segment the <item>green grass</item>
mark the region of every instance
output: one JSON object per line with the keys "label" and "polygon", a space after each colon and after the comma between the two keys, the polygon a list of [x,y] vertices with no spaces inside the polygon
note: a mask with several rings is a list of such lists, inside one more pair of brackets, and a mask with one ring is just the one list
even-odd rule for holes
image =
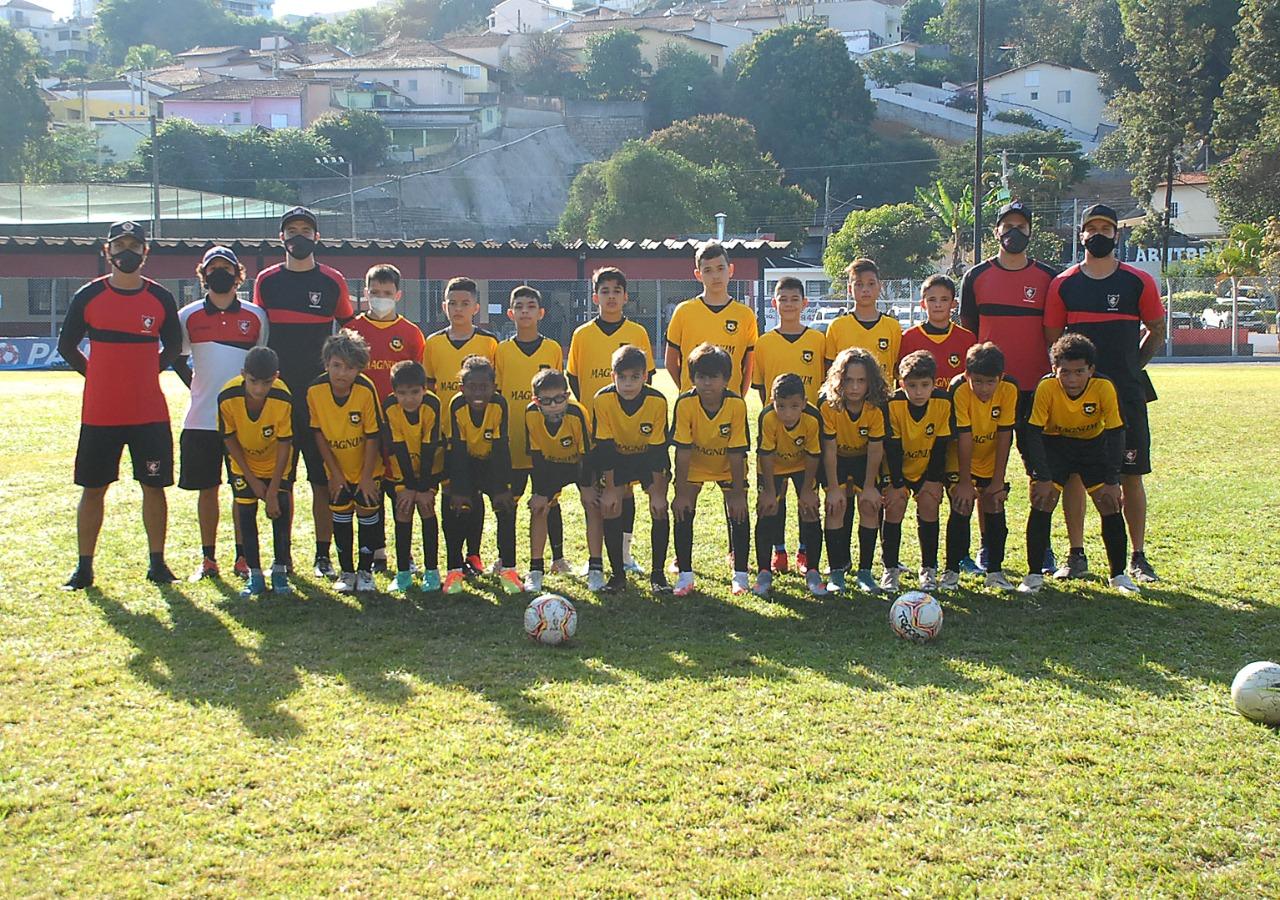
{"label": "green grass", "polygon": [[[499,594],[341,599],[307,578],[297,599],[240,601],[237,582],[147,586],[137,487],[127,480],[111,490],[95,591],[68,595],[56,589],[75,561],[73,460],[80,379],[65,373],[0,378],[0,495],[8,512],[0,548],[0,894],[11,895],[227,895],[513,893],[870,895],[1280,896],[1280,736],[1233,714],[1227,686],[1241,664],[1280,655],[1275,468],[1280,367],[1158,367],[1149,554],[1166,582],[1133,600],[1090,585],[1022,601],[967,591],[945,599],[946,625],[938,642],[914,647],[890,635],[884,600],[807,597],[792,576],[770,600],[729,598],[715,497],[701,505],[697,564],[704,596],[656,601],[639,593],[595,600],[573,581],[550,579],[577,603],[582,621],[577,642],[556,650],[530,645],[520,632],[523,599]],[[170,561],[184,575],[197,558],[193,496],[171,490]],[[1021,563],[1025,487],[1017,484],[1011,510],[1010,569]],[[299,560],[309,558],[309,517],[294,536]],[[1104,560],[1091,513],[1087,536],[1095,566]],[[177,422],[184,403],[177,380],[167,384]],[[910,566],[915,544],[910,525],[903,543]]]}

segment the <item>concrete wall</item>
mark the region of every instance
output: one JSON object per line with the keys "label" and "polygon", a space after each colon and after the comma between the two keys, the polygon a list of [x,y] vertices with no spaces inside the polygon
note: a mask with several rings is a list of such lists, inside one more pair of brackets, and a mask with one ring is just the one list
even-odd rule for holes
{"label": "concrete wall", "polygon": [[[890,88],[871,90],[872,97],[876,104],[876,117],[881,120],[911,127],[927,135],[951,142],[960,143],[974,138],[977,117],[972,113],[953,109],[931,101],[899,93]],[[1030,130],[1022,126],[988,119],[984,120],[984,133],[1000,135],[1014,134]]]}
{"label": "concrete wall", "polygon": [[628,140],[642,139],[649,133],[646,123],[646,110],[644,102],[567,101],[565,112],[565,120],[570,135],[581,148],[596,158],[603,158],[610,155]]}

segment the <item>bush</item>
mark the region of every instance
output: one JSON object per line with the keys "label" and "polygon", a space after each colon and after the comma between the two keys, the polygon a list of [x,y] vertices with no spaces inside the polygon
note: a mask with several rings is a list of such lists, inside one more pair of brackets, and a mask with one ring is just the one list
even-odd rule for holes
{"label": "bush", "polygon": [[1039,130],[1048,130],[1048,126],[1029,112],[1022,110],[1003,110],[992,116],[995,120],[1023,126]]}
{"label": "bush", "polygon": [[1173,312],[1200,314],[1204,309],[1214,307],[1217,298],[1211,292],[1188,290],[1173,293],[1170,304]]}

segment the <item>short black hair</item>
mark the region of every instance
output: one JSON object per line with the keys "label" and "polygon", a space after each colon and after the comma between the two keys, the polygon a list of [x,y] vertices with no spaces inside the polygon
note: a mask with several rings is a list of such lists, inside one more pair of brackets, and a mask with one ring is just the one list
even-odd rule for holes
{"label": "short black hair", "polygon": [[793,373],[784,373],[777,376],[772,384],[772,398],[777,399],[784,399],[797,396],[804,396],[805,392],[804,382],[800,375]]}
{"label": "short black hair", "polygon": [[899,362],[898,371],[900,380],[904,382],[908,379],[919,378],[935,379],[937,374],[937,363],[933,356],[926,350],[917,350],[907,355]]}
{"label": "short black hair", "polygon": [[365,277],[366,286],[370,285],[375,282],[392,283],[398,291],[401,285],[401,271],[393,265],[382,263],[373,266],[367,270]]}
{"label": "short black hair", "polygon": [[531,383],[531,387],[535,397],[545,391],[567,391],[568,383],[563,371],[548,368],[539,370],[534,376]]}
{"label": "short black hair", "polygon": [[1050,356],[1054,368],[1067,361],[1084,361],[1088,366],[1092,367],[1096,365],[1096,348],[1093,342],[1085,335],[1070,332],[1064,334],[1056,340],[1050,349]]}
{"label": "short black hair", "polygon": [[243,361],[243,372],[247,375],[259,380],[266,379],[278,374],[279,368],[279,359],[276,351],[266,346],[257,346],[248,351]]}
{"label": "short black hair", "polygon": [[621,347],[615,351],[611,358],[611,368],[614,373],[618,374],[629,371],[636,371],[647,372],[648,359],[644,351],[637,346],[628,344]]}
{"label": "short black hair", "polygon": [[471,278],[463,276],[459,276],[451,279],[446,283],[444,294],[445,298],[450,293],[454,291],[466,291],[478,298],[478,290],[476,282]]}
{"label": "short black hair", "polygon": [[929,276],[922,282],[921,289],[921,295],[922,297],[928,289],[934,286],[941,286],[946,288],[954,299],[956,295],[956,286],[954,281],[947,275],[940,273],[936,273]]}
{"label": "short black hair", "polygon": [[879,277],[879,269],[877,264],[874,260],[864,257],[854,259],[844,270],[846,277],[852,280],[859,274],[870,272]]}
{"label": "short black hair", "polygon": [[690,378],[701,375],[706,376],[722,376],[727,380],[732,377],[733,362],[728,352],[716,345],[709,343],[701,343],[691,353],[688,360],[688,368]]}
{"label": "short black hair", "polygon": [[1005,368],[1005,356],[998,346],[990,341],[985,343],[972,345],[966,353],[966,372],[973,375],[988,377],[998,377],[1004,374]]}
{"label": "short black hair", "polygon": [[524,298],[529,298],[534,300],[541,309],[543,304],[542,295],[536,288],[526,284],[522,284],[512,290],[509,299],[509,305],[513,305],[518,300]]}
{"label": "short black hair", "polygon": [[718,241],[706,241],[698,246],[695,255],[695,267],[700,268],[707,261],[723,256],[727,264],[729,259],[726,249],[723,244]]}
{"label": "short black hair", "polygon": [[618,267],[603,267],[594,271],[592,278],[593,291],[598,291],[602,283],[609,281],[613,281],[619,284],[625,293],[627,289],[627,280],[625,275]]}
{"label": "short black hair", "polygon": [[362,371],[367,368],[370,362],[370,348],[365,338],[357,332],[347,327],[326,339],[322,347],[322,360],[326,366],[331,358],[340,358],[349,365]]}
{"label": "short black hair", "polygon": [[778,296],[783,290],[796,290],[800,292],[803,298],[805,293],[804,284],[798,277],[792,276],[785,276],[779,279],[774,288],[774,297]]}
{"label": "short black hair", "polygon": [[401,360],[390,369],[390,378],[392,387],[426,387],[428,382],[425,369],[421,363],[415,360]]}
{"label": "short black hair", "polygon": [[496,371],[492,362],[487,357],[476,354],[464,358],[459,374],[459,382],[464,383],[470,378],[487,376],[491,380],[496,381]]}

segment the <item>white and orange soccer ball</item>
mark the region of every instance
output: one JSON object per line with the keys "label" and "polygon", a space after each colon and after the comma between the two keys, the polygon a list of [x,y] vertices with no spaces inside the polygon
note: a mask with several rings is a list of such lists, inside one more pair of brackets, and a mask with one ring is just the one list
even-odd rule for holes
{"label": "white and orange soccer ball", "polygon": [[943,622],[943,610],[938,601],[929,594],[918,591],[911,591],[903,594],[895,600],[890,609],[889,618],[891,627],[898,636],[914,642],[925,642],[937,637],[941,630]]}
{"label": "white and orange soccer ball", "polygon": [[529,638],[541,644],[554,646],[568,641],[576,634],[578,616],[575,608],[569,600],[561,596],[552,594],[542,594],[531,601],[524,614],[524,629]]}

